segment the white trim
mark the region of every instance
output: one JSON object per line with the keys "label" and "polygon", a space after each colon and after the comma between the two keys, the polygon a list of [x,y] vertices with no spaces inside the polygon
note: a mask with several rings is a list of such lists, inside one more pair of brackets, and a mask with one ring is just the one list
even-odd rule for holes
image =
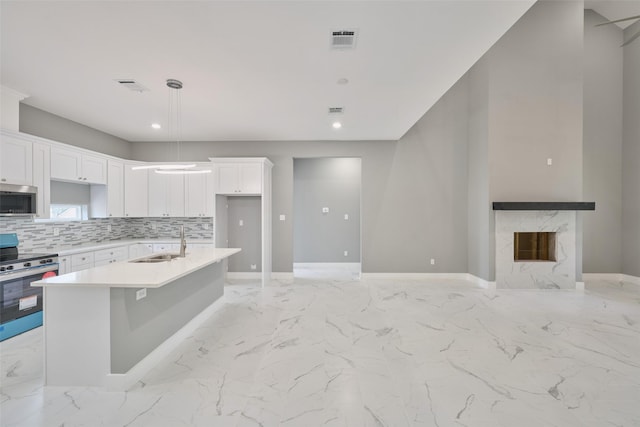
{"label": "white trim", "polygon": [[495,290],[496,288],[496,282],[494,281],[488,281],[484,279],[474,275],[470,273],[467,273],[467,280],[468,280],[474,283],[480,287],[486,289]]}
{"label": "white trim", "polygon": [[468,273],[362,273],[362,279],[386,279],[409,280],[417,280],[440,279],[446,279],[469,280]]}
{"label": "white trim", "polygon": [[20,101],[21,101],[31,96],[27,94],[25,94],[16,90],[3,85],[0,85],[0,93],[5,94],[11,95],[12,96]]}
{"label": "white trim", "polygon": [[237,280],[240,279],[252,279],[259,280],[263,277],[261,272],[227,272],[227,279]]}
{"label": "white trim", "polygon": [[206,308],[187,323],[179,330],[152,351],[145,357],[124,374],[107,374],[105,381],[105,386],[108,391],[126,391],[134,385],[152,369],[155,367],[198,328],[218,309],[224,298],[225,297],[221,297]]}
{"label": "white trim", "polygon": [[313,262],[309,263],[294,263],[293,266],[294,271],[297,269],[304,269],[327,270],[341,270],[360,273],[361,271],[361,263],[357,262]]}

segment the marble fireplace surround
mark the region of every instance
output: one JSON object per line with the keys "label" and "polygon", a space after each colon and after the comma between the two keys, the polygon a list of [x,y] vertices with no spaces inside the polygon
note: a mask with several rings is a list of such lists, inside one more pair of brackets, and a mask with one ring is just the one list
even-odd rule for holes
{"label": "marble fireplace surround", "polygon": [[[595,202],[494,202],[496,252],[495,256],[496,270],[496,287],[504,289],[576,289],[577,235],[577,211],[588,210],[595,210]],[[514,232],[556,232],[556,261],[514,261]]]}

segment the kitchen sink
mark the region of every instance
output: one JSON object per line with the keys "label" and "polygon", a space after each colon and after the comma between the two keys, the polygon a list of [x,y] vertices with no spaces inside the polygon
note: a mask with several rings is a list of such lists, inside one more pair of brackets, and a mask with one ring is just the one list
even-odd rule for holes
{"label": "kitchen sink", "polygon": [[178,254],[172,254],[167,253],[163,254],[154,255],[139,259],[130,261],[132,263],[156,263],[170,261],[181,256]]}

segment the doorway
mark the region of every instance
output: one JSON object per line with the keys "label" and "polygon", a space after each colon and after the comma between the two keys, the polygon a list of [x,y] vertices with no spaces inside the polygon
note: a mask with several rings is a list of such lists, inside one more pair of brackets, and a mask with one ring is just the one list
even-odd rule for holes
{"label": "doorway", "polygon": [[360,278],[361,268],[361,158],[295,158],[293,166],[294,184],[293,201],[294,237],[293,258],[294,276],[302,278],[322,278],[340,280],[356,280]]}

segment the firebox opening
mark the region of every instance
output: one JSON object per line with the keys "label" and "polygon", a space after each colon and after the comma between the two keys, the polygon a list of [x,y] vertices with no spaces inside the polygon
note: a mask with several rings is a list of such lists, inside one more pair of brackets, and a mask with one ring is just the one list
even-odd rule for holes
{"label": "firebox opening", "polygon": [[547,261],[556,262],[556,232],[514,232],[514,261]]}

